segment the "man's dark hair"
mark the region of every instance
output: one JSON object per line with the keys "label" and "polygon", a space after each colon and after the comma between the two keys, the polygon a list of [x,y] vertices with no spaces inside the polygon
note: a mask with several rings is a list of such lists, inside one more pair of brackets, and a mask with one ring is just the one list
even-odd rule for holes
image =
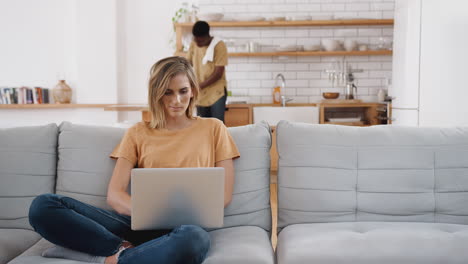
{"label": "man's dark hair", "polygon": [[201,37],[209,35],[209,33],[210,27],[208,23],[204,21],[199,21],[195,23],[192,29],[192,34],[196,37]]}

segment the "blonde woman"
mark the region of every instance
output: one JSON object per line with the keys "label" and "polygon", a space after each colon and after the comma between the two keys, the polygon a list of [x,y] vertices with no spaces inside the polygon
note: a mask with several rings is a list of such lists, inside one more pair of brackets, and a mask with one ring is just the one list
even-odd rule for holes
{"label": "blonde woman", "polygon": [[150,73],[148,101],[152,117],[151,122],[141,122],[128,129],[122,140],[112,153],[110,157],[117,159],[114,171],[109,184],[107,202],[115,211],[108,211],[91,206],[68,197],[54,194],[45,194],[38,197],[32,203],[29,215],[30,223],[38,233],[57,246],[44,252],[43,257],[61,257],[89,262],[129,264],[164,263],[202,263],[210,247],[210,238],[208,233],[200,227],[189,225],[179,227],[172,230],[132,231],[130,227],[131,203],[130,195],[126,191],[130,181],[130,173],[133,167],[148,168],[193,167],[225,167],[225,188],[224,203],[226,207],[231,202],[234,180],[233,159],[239,157],[239,152],[227,129],[221,121],[213,118],[194,117],[194,112],[199,89],[195,75],[189,62],[181,57],[170,57],[161,60],[154,64]]}

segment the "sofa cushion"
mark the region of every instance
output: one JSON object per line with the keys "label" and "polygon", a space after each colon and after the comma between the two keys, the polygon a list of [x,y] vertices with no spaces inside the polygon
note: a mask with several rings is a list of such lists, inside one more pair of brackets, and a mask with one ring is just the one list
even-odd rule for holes
{"label": "sofa cushion", "polygon": [[[57,178],[57,193],[65,195],[102,208],[110,209],[106,203],[107,186],[116,162],[108,157],[125,133],[125,129],[108,127],[101,127],[80,125],[63,122],[60,127],[58,155],[59,155]],[[271,230],[271,216],[269,198],[269,171],[270,167],[269,154],[271,143],[271,137],[267,123],[231,128],[229,130],[242,156],[234,161],[235,171],[235,183],[232,202],[225,210],[224,227],[247,225],[255,225],[267,230]]]}
{"label": "sofa cushion", "polygon": [[279,158],[278,182],[279,216],[278,226],[282,228],[291,224],[321,222],[371,221],[384,221],[431,222],[468,224],[468,128],[444,128],[376,126],[366,128],[330,125],[317,125],[282,122],[277,125],[277,139]]}
{"label": "sofa cushion", "polygon": [[259,124],[228,128],[240,152],[240,158],[234,160],[235,176],[235,182],[232,201],[225,210],[224,227],[241,226],[247,225],[258,226],[266,230],[271,230],[270,190],[270,160],[271,134],[268,124],[264,123]]}
{"label": "sofa cushion", "polygon": [[56,193],[68,196],[87,203],[101,208],[110,209],[106,202],[107,186],[112,174],[115,164],[115,160],[111,159],[109,155],[120,141],[126,130],[122,128],[91,126],[75,124],[64,122],[60,125],[59,144],[58,151],[57,180]]}
{"label": "sofa cushion", "polygon": [[29,224],[28,217],[29,206],[34,198],[38,195],[52,192],[55,184],[56,168],[56,161],[57,157],[56,153],[58,128],[55,124],[48,124],[50,125],[0,129],[0,224],[0,228],[20,228],[33,229]]}
{"label": "sofa cushion", "polygon": [[[210,232],[211,240],[211,248],[203,264],[236,264],[240,263],[251,264],[274,264],[274,253],[267,232],[259,227],[249,226],[244,227],[235,227],[216,230]],[[84,264],[84,262],[78,262],[69,260],[46,258],[40,256],[44,250],[53,246],[50,242],[43,239],[40,241],[8,264],[65,264]]]}
{"label": "sofa cushion", "polygon": [[211,247],[203,264],[236,264],[240,263],[247,264],[274,264],[274,252],[269,237],[269,233],[259,227],[249,226],[243,226],[239,227],[226,228],[210,232],[211,240]]}
{"label": "sofa cushion", "polygon": [[31,230],[19,229],[0,229],[0,264],[4,264],[19,255],[24,251],[36,243],[40,239],[40,235]]}
{"label": "sofa cushion", "polygon": [[429,223],[399,222],[344,222],[342,223],[324,223],[291,225],[283,229],[278,237],[277,254],[278,263],[297,264],[307,263],[336,264],[354,263],[367,264],[392,264],[397,263],[401,264],[430,263],[438,264],[443,263],[448,264],[465,263],[468,258],[468,225]]}

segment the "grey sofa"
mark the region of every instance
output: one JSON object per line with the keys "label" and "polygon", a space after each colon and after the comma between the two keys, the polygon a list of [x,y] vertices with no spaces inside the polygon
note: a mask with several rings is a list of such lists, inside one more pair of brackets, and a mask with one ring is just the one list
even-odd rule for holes
{"label": "grey sofa", "polygon": [[[41,252],[52,245],[34,232],[28,222],[28,209],[32,200],[39,194],[55,192],[66,195],[102,208],[109,208],[106,203],[107,184],[110,178],[115,162],[108,157],[126,130],[119,128],[83,126],[64,122],[58,127],[54,124],[44,126],[4,129],[0,129],[0,264],[39,264],[43,263],[76,264],[81,262],[58,259],[44,258],[40,256]],[[271,222],[269,179],[271,135],[266,124],[260,124],[229,129],[241,153],[241,158],[235,160],[236,178],[232,203],[225,210],[224,228],[210,231],[212,245],[204,264],[223,263],[272,264],[275,260],[270,238]]]}
{"label": "grey sofa", "polygon": [[277,125],[277,147],[279,155],[278,188],[278,222],[279,234],[276,252],[278,264],[319,263],[377,263],[382,264],[389,263],[468,263],[468,128],[418,128],[383,126],[365,128],[325,125],[295,124],[282,121]]}

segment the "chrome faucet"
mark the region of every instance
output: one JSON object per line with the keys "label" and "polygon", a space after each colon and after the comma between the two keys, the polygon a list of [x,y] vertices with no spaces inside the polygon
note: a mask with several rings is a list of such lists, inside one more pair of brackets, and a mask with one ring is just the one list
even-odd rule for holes
{"label": "chrome faucet", "polygon": [[293,98],[285,97],[286,96],[281,96],[281,101],[282,107],[285,107],[287,102],[289,102],[293,100]]}

